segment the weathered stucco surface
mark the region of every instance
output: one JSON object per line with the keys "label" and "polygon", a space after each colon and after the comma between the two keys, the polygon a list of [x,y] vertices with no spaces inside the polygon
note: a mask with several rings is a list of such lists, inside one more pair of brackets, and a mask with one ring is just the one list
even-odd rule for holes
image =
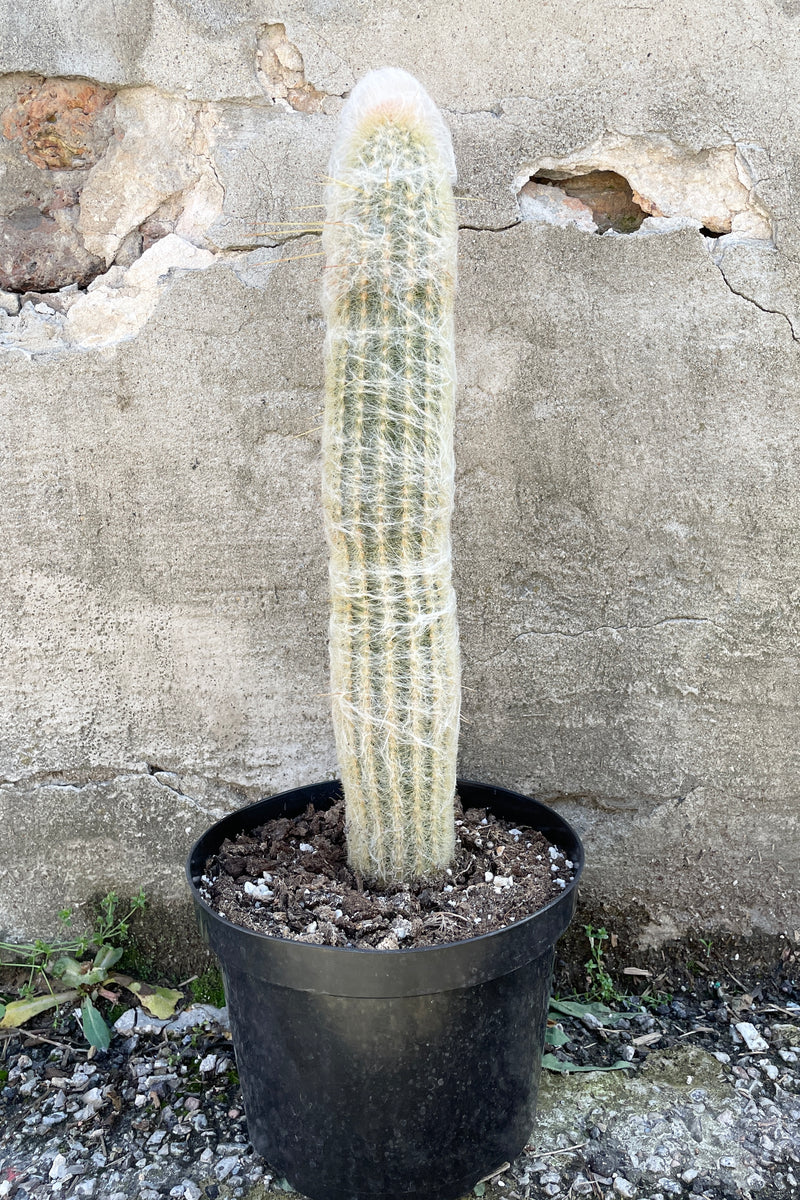
{"label": "weathered stucco surface", "polygon": [[[789,933],[800,930],[800,716],[797,528],[800,524],[800,100],[800,6],[790,0],[738,6],[663,4],[461,5],[285,3],[279,11],[254,0],[77,6],[69,0],[24,7],[2,0],[0,60],[0,515],[4,550],[0,564],[0,932],[44,934],[57,910],[112,887],[183,899],[182,856],[211,818],[256,796],[336,771],[326,694],[326,561],[319,510],[318,461],[322,374],[319,240],[312,225],[341,98],[370,67],[394,63],[417,73],[446,112],[457,150],[461,219],[457,508],[454,526],[465,692],[461,771],[551,798],[583,830],[590,858],[585,893],[612,911],[636,905],[643,940],[656,943],[692,927]],[[617,172],[646,216],[637,232],[596,234],[593,212],[557,184],[592,171]]]}

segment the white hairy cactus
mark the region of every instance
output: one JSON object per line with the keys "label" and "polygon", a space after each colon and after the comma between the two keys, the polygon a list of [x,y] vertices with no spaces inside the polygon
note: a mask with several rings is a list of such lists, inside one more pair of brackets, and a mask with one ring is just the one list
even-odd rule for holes
{"label": "white hairy cactus", "polygon": [[345,797],[349,862],[365,878],[384,883],[433,876],[452,860],[454,842],[453,808],[460,701],[459,660],[449,532],[453,495],[454,346],[453,327],[457,229],[452,192],[455,171],[450,136],[435,106],[415,78],[402,71],[389,69],[371,73],[357,85],[345,106],[330,166],[325,227],[326,405],[323,441],[323,494],[330,553],[331,611],[330,644],[334,722]]}

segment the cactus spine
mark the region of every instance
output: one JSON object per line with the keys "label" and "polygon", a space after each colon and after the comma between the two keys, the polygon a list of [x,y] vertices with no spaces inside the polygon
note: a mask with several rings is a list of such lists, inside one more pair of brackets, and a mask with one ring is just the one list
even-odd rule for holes
{"label": "cactus spine", "polygon": [[330,554],[331,599],[330,646],[334,725],[345,796],[349,862],[365,878],[385,884],[433,875],[447,867],[455,848],[453,806],[460,697],[458,646],[449,534],[453,495],[454,346],[453,323],[457,231],[451,184],[455,173],[449,135],[435,107],[417,81],[400,70],[371,72],[354,90],[344,110],[330,168],[325,221],[326,403],[323,442],[323,495]]}

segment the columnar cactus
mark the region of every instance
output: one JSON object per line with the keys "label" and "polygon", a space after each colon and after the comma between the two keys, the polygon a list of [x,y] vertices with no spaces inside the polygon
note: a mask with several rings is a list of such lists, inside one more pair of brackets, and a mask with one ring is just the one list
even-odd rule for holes
{"label": "columnar cactus", "polygon": [[326,405],[323,441],[323,492],[330,553],[331,597],[330,647],[334,724],[345,797],[349,864],[366,879],[386,883],[429,877],[445,869],[453,855],[455,770],[460,702],[459,661],[449,533],[453,494],[454,347],[453,324],[457,230],[451,185],[456,173],[449,133],[423,87],[403,71],[386,69],[372,73],[360,82],[346,104],[331,161],[325,219]]}

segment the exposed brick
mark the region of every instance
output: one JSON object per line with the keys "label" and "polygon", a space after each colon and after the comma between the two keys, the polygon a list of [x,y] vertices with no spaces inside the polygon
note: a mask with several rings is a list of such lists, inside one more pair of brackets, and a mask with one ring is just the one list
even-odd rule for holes
{"label": "exposed brick", "polygon": [[36,166],[42,169],[60,170],[90,167],[102,157],[113,130],[112,90],[85,80],[67,80],[52,78],[28,85],[3,112],[0,118],[0,128],[7,139],[18,142],[21,152]]}
{"label": "exposed brick", "polygon": [[84,286],[104,269],[104,263],[87,251],[75,226],[77,207],[65,207],[41,210],[34,206],[24,206],[0,220],[0,288],[13,292],[36,291],[50,291],[74,283]]}

